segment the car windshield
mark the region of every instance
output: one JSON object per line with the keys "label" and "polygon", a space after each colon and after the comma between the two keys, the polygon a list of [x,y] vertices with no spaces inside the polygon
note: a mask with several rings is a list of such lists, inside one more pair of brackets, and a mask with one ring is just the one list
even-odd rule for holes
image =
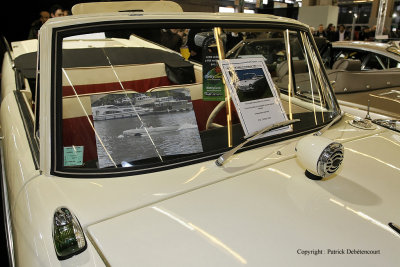
{"label": "car windshield", "polygon": [[[243,149],[250,149],[317,130],[331,121],[339,112],[336,102],[309,33],[289,26],[268,28],[267,24],[255,27],[233,27],[228,24],[205,23],[200,26],[171,22],[168,27],[156,25],[118,29],[109,26],[103,31],[96,28],[96,33],[74,36],[72,31],[62,39],[62,63],[57,65],[58,77],[62,77],[57,94],[61,106],[60,126],[56,135],[58,139],[57,156],[63,160],[56,163],[61,172],[80,173],[155,171],[171,166],[175,167],[218,157],[222,153],[242,142],[251,134],[269,125],[291,119],[301,119],[298,123],[275,130],[251,141]],[[266,45],[257,46],[259,39]],[[243,41],[252,45],[243,47]]]}

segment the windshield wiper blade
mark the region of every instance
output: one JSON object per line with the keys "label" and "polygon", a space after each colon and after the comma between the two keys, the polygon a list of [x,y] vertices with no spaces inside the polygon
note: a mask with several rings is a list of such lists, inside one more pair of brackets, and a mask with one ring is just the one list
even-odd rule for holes
{"label": "windshield wiper blade", "polygon": [[249,142],[262,134],[266,133],[277,128],[283,127],[300,121],[300,119],[292,119],[294,120],[289,120],[273,124],[266,127],[256,132],[251,135],[244,137],[248,139],[246,140],[232,149],[226,152],[218,158],[215,162],[217,166],[222,166],[226,160],[227,160],[241,148],[246,144]]}
{"label": "windshield wiper blade", "polygon": [[339,113],[332,119],[333,120],[324,127],[317,132],[312,135],[319,136],[320,136],[326,131],[334,124],[340,119],[341,119],[343,115],[343,111]]}

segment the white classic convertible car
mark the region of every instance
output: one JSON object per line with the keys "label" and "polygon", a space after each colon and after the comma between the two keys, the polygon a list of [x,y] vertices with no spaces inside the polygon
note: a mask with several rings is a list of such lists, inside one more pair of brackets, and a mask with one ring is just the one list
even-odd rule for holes
{"label": "white classic convertible car", "polygon": [[[268,15],[184,13],[173,3],[162,1],[134,5],[112,2],[113,11],[126,12],[92,13],[100,4],[85,4],[74,7],[72,16],[49,19],[41,29],[38,40],[13,42],[4,58],[2,71],[1,112],[1,156],[3,200],[11,266],[347,266],[397,266],[400,261],[400,213],[397,205],[400,201],[400,133],[341,112],[308,26],[293,20]],[[258,35],[267,38],[281,35],[282,58],[288,62],[287,85],[277,81],[277,72],[268,69],[262,54],[240,59],[225,59],[225,43],[240,33],[242,37]],[[271,91],[268,97],[240,102],[226,72],[261,69]],[[212,38],[202,44],[203,59],[200,63],[186,60],[171,48],[178,39],[177,29],[187,33],[188,43],[195,33],[214,32]],[[308,71],[308,81],[297,85],[295,62],[304,58]],[[207,81],[203,75],[210,64],[220,65],[224,80]],[[140,104],[133,100],[145,95],[150,100]],[[100,109],[106,116],[93,120]],[[150,7],[164,13],[148,13]],[[217,96],[211,102],[205,95]]]}

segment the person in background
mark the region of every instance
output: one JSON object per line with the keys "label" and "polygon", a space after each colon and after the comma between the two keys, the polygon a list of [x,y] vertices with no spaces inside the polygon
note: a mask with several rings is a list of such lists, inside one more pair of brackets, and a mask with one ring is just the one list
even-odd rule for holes
{"label": "person in background", "polygon": [[57,4],[53,5],[50,9],[50,15],[53,19],[53,17],[57,17],[64,16],[64,11],[63,7]]}
{"label": "person in background", "polygon": [[366,40],[369,41],[373,41],[375,40],[376,26],[375,24],[374,26],[372,26],[369,32],[368,37]]}
{"label": "person in background", "polygon": [[335,34],[335,41],[341,41],[350,40],[350,36],[348,35],[350,35],[348,31],[346,31],[345,27],[342,23],[339,27],[339,29]]}
{"label": "person in background", "polygon": [[332,42],[335,41],[335,26],[333,24],[329,24],[327,27],[326,32],[326,37],[328,40]]}
{"label": "person in background", "polygon": [[325,32],[323,24],[320,24],[317,31],[314,32],[314,36],[317,37],[325,37],[326,39],[327,35],[326,32]]}
{"label": "person in background", "polygon": [[178,52],[180,52],[180,49],[183,43],[183,33],[181,30],[177,29],[163,29],[161,32],[161,43],[162,45]]}
{"label": "person in background", "polygon": [[355,26],[354,31],[353,41],[354,40],[360,40],[361,28],[361,26]]}
{"label": "person in background", "polygon": [[202,60],[202,47],[196,45],[195,42],[195,35],[203,31],[200,29],[190,29],[188,33],[187,42],[187,46],[189,50],[190,54],[189,60],[193,60],[197,62],[201,62]]}
{"label": "person in background", "polygon": [[369,33],[370,30],[368,26],[366,26],[360,31],[359,36],[359,40],[363,41],[368,39]]}
{"label": "person in background", "polygon": [[40,18],[34,21],[31,25],[31,27],[28,35],[28,39],[37,39],[38,37],[38,32],[42,25],[49,19],[50,15],[48,11],[43,10],[43,11],[40,12]]}

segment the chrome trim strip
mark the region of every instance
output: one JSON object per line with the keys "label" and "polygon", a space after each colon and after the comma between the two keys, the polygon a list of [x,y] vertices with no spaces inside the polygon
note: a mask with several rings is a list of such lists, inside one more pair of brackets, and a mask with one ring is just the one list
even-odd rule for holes
{"label": "chrome trim strip", "polygon": [[3,143],[4,142],[0,141],[0,147],[1,167],[0,165],[1,171],[1,178],[2,194],[3,216],[5,229],[5,233],[7,244],[9,264],[9,266],[15,267],[15,260],[13,240],[12,230],[12,226],[10,208],[9,204],[8,195],[7,183],[6,178],[5,171],[3,147]]}
{"label": "chrome trim strip", "polygon": [[286,50],[286,54],[288,69],[288,95],[289,119],[292,120],[293,118],[291,101],[294,94],[294,85],[293,81],[292,64],[292,60],[290,46],[290,38],[289,29],[287,29],[284,33],[285,46]]}
{"label": "chrome trim strip", "polygon": [[18,90],[14,91],[15,99],[19,110],[21,115],[21,119],[23,123],[26,135],[31,152],[33,161],[35,166],[35,169],[39,169],[39,146],[36,141],[34,137],[33,128],[34,130],[34,123],[29,113],[28,108],[26,104],[23,99],[22,92]]}

